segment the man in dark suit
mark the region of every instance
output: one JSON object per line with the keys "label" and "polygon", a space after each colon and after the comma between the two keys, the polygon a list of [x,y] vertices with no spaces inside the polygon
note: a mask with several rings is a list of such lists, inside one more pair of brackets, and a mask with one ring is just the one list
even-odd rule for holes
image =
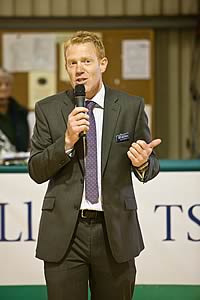
{"label": "man in dark suit", "polygon": [[[73,89],[79,85],[84,86],[86,94],[86,107],[75,106],[73,90],[54,95],[38,102],[35,107],[36,117],[36,122],[31,144],[31,154],[29,162],[29,174],[38,184],[49,180],[47,191],[45,195],[42,210],[37,247],[36,256],[43,260],[49,300],[86,300],[88,296],[88,282],[90,287],[92,300],[131,300],[134,288],[136,271],[134,259],[144,247],[137,215],[137,206],[132,183],[132,172],[141,181],[146,182],[156,176],[159,171],[159,163],[152,149],[161,142],[159,138],[152,141],[147,123],[143,100],[112,89],[103,84],[102,75],[105,71],[108,63],[102,42],[98,36],[89,32],[78,32],[69,40],[65,44],[65,54],[66,66]],[[87,133],[86,137],[81,137],[83,133]]]}

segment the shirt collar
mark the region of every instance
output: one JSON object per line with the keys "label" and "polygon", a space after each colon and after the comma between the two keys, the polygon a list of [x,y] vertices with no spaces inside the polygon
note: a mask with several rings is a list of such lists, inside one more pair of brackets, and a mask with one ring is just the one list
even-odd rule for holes
{"label": "shirt collar", "polygon": [[105,87],[103,83],[102,84],[101,89],[99,90],[95,96],[91,99],[90,100],[95,102],[97,105],[98,106],[102,108],[104,108],[104,104],[105,92]]}

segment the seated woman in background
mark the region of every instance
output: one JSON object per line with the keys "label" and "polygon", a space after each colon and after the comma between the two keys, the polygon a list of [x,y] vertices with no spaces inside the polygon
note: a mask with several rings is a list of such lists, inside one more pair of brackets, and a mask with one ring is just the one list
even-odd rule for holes
{"label": "seated woman in background", "polygon": [[7,152],[27,152],[29,147],[29,126],[27,118],[28,110],[20,105],[11,95],[12,91],[13,78],[11,74],[4,69],[0,68],[0,151]]}

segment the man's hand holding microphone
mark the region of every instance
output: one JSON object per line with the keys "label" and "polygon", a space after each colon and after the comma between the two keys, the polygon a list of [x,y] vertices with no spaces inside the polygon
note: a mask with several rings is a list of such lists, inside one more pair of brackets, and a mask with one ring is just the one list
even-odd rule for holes
{"label": "man's hand holding microphone", "polygon": [[67,125],[67,129],[65,133],[65,151],[66,151],[73,148],[75,144],[79,139],[82,136],[86,135],[89,129],[89,118],[88,113],[87,115],[88,110],[85,106],[85,86],[82,84],[80,84],[75,86],[74,93],[75,103],[75,107],[69,115]]}

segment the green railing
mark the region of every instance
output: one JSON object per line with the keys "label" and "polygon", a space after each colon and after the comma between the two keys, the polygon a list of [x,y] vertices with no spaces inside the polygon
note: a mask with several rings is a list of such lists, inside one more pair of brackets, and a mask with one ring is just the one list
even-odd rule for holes
{"label": "green railing", "polygon": [[[160,160],[160,167],[161,171],[165,172],[174,171],[200,171],[200,160]],[[16,165],[14,166],[0,166],[0,173],[27,173],[28,171],[27,166],[25,165]]]}

